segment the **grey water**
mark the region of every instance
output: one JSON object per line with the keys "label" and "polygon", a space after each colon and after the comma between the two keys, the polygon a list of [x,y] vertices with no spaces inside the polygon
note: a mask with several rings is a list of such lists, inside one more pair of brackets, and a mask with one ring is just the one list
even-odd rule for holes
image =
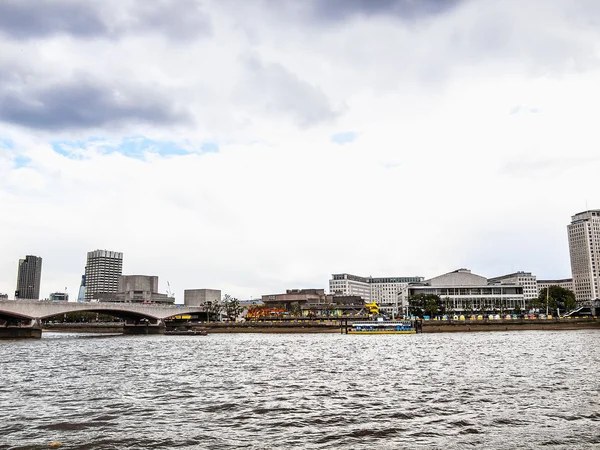
{"label": "grey water", "polygon": [[62,442],[62,449],[192,449],[279,448],[283,449],[512,448],[578,449],[600,447],[600,330],[582,331],[548,331],[362,336],[331,334],[215,334],[207,336],[108,336],[48,333],[39,341],[0,341],[0,449],[46,449],[52,441]]}

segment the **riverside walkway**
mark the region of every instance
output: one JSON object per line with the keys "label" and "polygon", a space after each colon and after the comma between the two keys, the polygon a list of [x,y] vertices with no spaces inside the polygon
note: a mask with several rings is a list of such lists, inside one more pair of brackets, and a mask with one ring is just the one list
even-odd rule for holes
{"label": "riverside walkway", "polygon": [[0,300],[0,338],[40,338],[42,332],[41,321],[48,318],[74,312],[93,312],[107,314],[124,320],[124,334],[162,334],[165,329],[164,320],[170,317],[178,315],[200,313],[204,310],[200,307],[192,307],[154,304],[96,302],[59,302],[24,300]]}

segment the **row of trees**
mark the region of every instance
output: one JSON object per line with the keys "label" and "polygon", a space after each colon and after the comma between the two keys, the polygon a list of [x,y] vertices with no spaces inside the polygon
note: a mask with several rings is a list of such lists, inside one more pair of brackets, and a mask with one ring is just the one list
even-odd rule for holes
{"label": "row of trees", "polygon": [[[540,292],[539,297],[531,301],[530,307],[544,313],[547,309],[549,314],[557,315],[559,311],[563,313],[573,310],[576,305],[574,292],[559,286],[550,286],[550,289],[544,289]],[[418,294],[413,296],[409,300],[409,313],[417,317],[430,316],[430,317],[441,316],[454,312],[452,302],[447,298],[443,299],[439,296],[434,294]],[[478,308],[475,308],[472,301],[468,300],[463,302],[463,310],[459,311],[467,316],[475,313],[488,314],[501,314],[509,312],[505,305],[501,302],[489,304],[482,303]],[[519,315],[523,313],[519,304],[509,311]]]}
{"label": "row of trees", "polygon": [[223,314],[230,319],[234,320],[242,313],[243,309],[238,299],[225,294],[222,300],[211,301],[204,303],[204,311],[207,315],[208,320],[218,320]]}

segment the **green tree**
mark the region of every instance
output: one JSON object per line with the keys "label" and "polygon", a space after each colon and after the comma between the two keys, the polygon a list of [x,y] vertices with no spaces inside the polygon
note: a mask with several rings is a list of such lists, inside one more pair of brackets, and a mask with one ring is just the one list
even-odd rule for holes
{"label": "green tree", "polygon": [[550,314],[556,314],[559,309],[563,314],[574,309],[576,305],[575,295],[571,290],[558,286],[550,286],[549,288],[545,288],[541,290],[538,298],[533,300],[532,304],[542,312],[545,312],[546,306]]}
{"label": "green tree", "polygon": [[416,317],[421,317],[428,315],[431,317],[438,315],[443,308],[443,302],[439,296],[434,294],[417,294],[409,298],[409,313]]}
{"label": "green tree", "polygon": [[519,315],[523,314],[522,313],[522,310],[520,305],[517,301],[513,310],[514,314]]}
{"label": "green tree", "polygon": [[223,300],[223,308],[225,312],[229,319],[235,321],[243,311],[243,307],[240,304],[239,300],[225,293]]}
{"label": "green tree", "polygon": [[302,315],[302,311],[301,306],[299,303],[300,302],[292,302],[290,306],[290,311],[292,315],[296,317],[300,317]]}
{"label": "green tree", "polygon": [[465,300],[464,305],[464,312],[465,316],[470,316],[474,313],[473,304],[472,300]]}
{"label": "green tree", "polygon": [[223,311],[223,302],[219,299],[212,301],[208,301],[203,304],[203,309],[207,316],[208,321],[212,320],[216,320]]}

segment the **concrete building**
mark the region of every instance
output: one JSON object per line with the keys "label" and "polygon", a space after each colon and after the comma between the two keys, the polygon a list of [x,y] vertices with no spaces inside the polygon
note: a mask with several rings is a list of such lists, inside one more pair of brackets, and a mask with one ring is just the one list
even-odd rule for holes
{"label": "concrete building", "polygon": [[288,290],[287,289],[285,294],[278,294],[262,295],[262,301],[265,305],[280,304],[284,306],[284,308],[289,310],[289,305],[293,303],[303,304],[308,302],[315,303],[325,303],[327,297],[324,289],[292,289]]}
{"label": "concrete building", "polygon": [[68,302],[69,301],[69,297],[67,293],[65,292],[54,292],[56,293],[51,293],[49,296],[49,300],[52,301],[64,301]]}
{"label": "concrete building", "polygon": [[136,275],[124,275],[119,277],[118,289],[118,293],[105,293],[99,294],[99,300],[103,302],[117,302],[140,303],[175,303],[175,298],[158,292],[158,276]]}
{"label": "concrete building", "polygon": [[508,313],[518,309],[525,311],[529,309],[529,304],[525,301],[522,285],[502,283],[504,284],[491,283],[483,276],[472,274],[470,270],[462,268],[421,282],[408,285],[399,295],[401,304],[406,312],[409,298],[418,294],[434,294],[439,296],[443,301],[447,301],[449,310],[455,313],[479,312],[498,309]]}
{"label": "concrete building", "polygon": [[117,293],[119,288],[119,280],[122,274],[123,253],[119,252],[104,250],[96,250],[87,253],[87,261],[85,269],[85,301],[99,300],[104,294]]}
{"label": "concrete building", "polygon": [[576,301],[581,305],[587,305],[593,300],[600,297],[599,275],[600,267],[600,210],[590,210],[573,215],[571,223],[567,227],[568,232],[570,256],[573,282]]}
{"label": "concrete building", "polygon": [[539,292],[551,286],[558,286],[569,290],[574,292],[573,281],[574,279],[571,278],[567,279],[545,280],[537,280],[538,288]]}
{"label": "concrete building", "polygon": [[294,312],[293,304],[297,304],[300,308],[301,314],[305,316],[324,317],[340,316],[346,314],[357,314],[364,310],[365,302],[360,295],[348,295],[326,294],[324,289],[290,289],[284,294],[280,294],[262,295],[262,301],[266,307],[281,305],[286,312]]}
{"label": "concrete building", "polygon": [[37,256],[28,255],[23,259],[19,260],[18,269],[17,285],[15,293],[15,299],[24,299],[39,300],[40,287],[41,283],[41,278],[42,258]]}
{"label": "concrete building", "polygon": [[192,289],[188,290],[184,290],[184,306],[204,306],[208,302],[216,302],[221,300],[221,290],[209,289]]}
{"label": "concrete building", "polygon": [[351,296],[356,295],[360,296],[367,302],[377,302],[381,312],[391,315],[399,315],[401,307],[398,302],[399,294],[409,283],[414,283],[423,281],[424,277],[362,277],[345,273],[340,274],[333,274],[329,282],[329,292],[336,295],[347,295]]}
{"label": "concrete building", "polygon": [[492,284],[496,283],[503,284],[518,285],[523,287],[523,295],[526,302],[529,302],[534,299],[538,298],[539,292],[538,283],[535,275],[533,275],[529,272],[521,271],[488,279],[488,283]]}

